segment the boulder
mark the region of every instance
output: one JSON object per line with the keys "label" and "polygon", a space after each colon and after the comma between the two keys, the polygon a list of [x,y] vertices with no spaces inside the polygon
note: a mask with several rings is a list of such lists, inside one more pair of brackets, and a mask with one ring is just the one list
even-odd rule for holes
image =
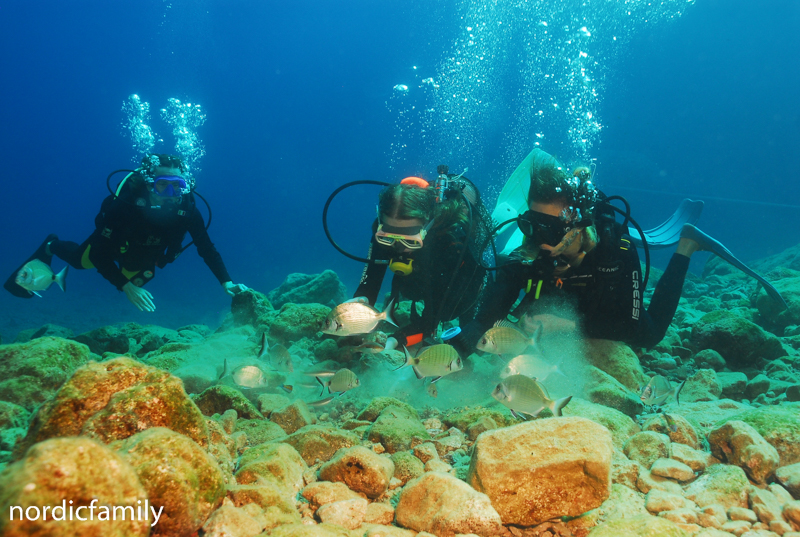
{"label": "boulder", "polygon": [[286,346],[305,337],[314,337],[321,329],[322,323],[332,308],[318,304],[305,304],[301,305],[286,303],[271,323],[269,334],[271,340]]}
{"label": "boulder", "polygon": [[390,458],[376,454],[373,450],[358,446],[339,450],[333,459],[323,465],[319,471],[319,477],[325,481],[340,482],[344,483],[353,491],[363,493],[369,498],[374,499],[380,497],[388,488],[395,471],[394,464]]}
{"label": "boulder", "polygon": [[127,358],[118,358],[100,363],[92,362],[78,369],[53,398],[40,407],[24,440],[18,444],[16,454],[20,455],[31,445],[49,438],[84,435],[92,437],[106,443],[123,439],[153,427],[165,427],[189,437],[203,447],[208,445],[209,431],[202,413],[186,394],[180,380],[170,374]]}
{"label": "boulder", "polygon": [[322,522],[337,525],[352,530],[359,528],[364,522],[369,503],[366,499],[360,498],[346,500],[329,503],[322,506],[316,511],[317,518]]}
{"label": "boulder", "polygon": [[777,329],[781,329],[800,323],[800,272],[797,271],[800,267],[796,256],[791,266],[794,270],[787,268],[779,269],[780,274],[775,274],[775,278],[769,278],[789,306],[788,310],[767,295],[761,287],[756,300],[756,305],[760,315]]}
{"label": "boulder", "polygon": [[650,469],[652,475],[668,478],[680,482],[687,482],[695,479],[695,474],[691,467],[676,460],[669,458],[662,458],[656,460]]}
{"label": "boulder", "polygon": [[697,508],[696,504],[680,495],[672,494],[655,489],[646,494],[645,503],[646,508],[650,513],[657,514],[664,511],[668,511],[683,508]]}
{"label": "boulder", "polygon": [[[357,419],[373,422],[378,418],[384,409],[390,406],[394,406],[405,410],[407,414],[419,420],[418,412],[410,405],[395,398],[383,396],[373,398],[365,408],[357,415]],[[466,424],[462,430],[466,430]]]}
{"label": "boulder", "polygon": [[231,311],[233,323],[237,326],[246,325],[250,325],[262,331],[268,328],[275,314],[275,309],[268,298],[263,294],[249,288],[247,291],[236,294],[231,301]]}
{"label": "boulder", "polygon": [[679,415],[686,419],[693,427],[699,437],[704,437],[715,425],[733,418],[744,411],[752,409],[754,407],[729,399],[723,399],[715,401],[709,401],[690,403],[682,403],[679,405],[669,404],[663,409],[672,416]]}
{"label": "boulder", "polygon": [[332,308],[349,299],[346,288],[334,271],[326,270],[320,274],[309,274],[293,273],[288,275],[281,286],[269,292],[267,296],[269,300],[278,309],[287,303],[304,304],[313,303],[322,304]]}
{"label": "boulder", "polygon": [[688,378],[680,393],[680,399],[684,402],[710,401],[719,399],[722,392],[722,387],[717,378],[715,371],[712,369],[700,369],[693,375]]}
{"label": "boulder", "polygon": [[379,443],[390,453],[411,449],[412,439],[416,437],[425,439],[429,439],[429,434],[420,420],[412,414],[402,407],[388,406],[383,409],[368,431],[368,440]]}
{"label": "boulder", "polygon": [[657,459],[669,457],[670,447],[670,439],[665,435],[649,431],[645,431],[632,436],[626,443],[623,450],[626,456],[630,459],[639,462],[644,468],[649,469]]}
{"label": "boulder", "polygon": [[782,512],[783,510],[783,505],[771,491],[755,488],[750,491],[749,498],[749,505],[751,509],[756,515],[761,522],[768,525],[776,521],[781,522],[785,522]]}
{"label": "boulder", "polygon": [[600,505],[609,495],[611,480],[611,468],[613,445],[610,432],[600,425],[582,418],[561,417],[542,419],[484,433],[475,441],[467,480],[477,491],[487,494],[504,523],[526,526],[534,525],[558,516],[576,516]]}
{"label": "boulder", "polygon": [[264,417],[269,417],[273,411],[286,406],[290,404],[290,400],[286,396],[278,394],[268,394],[261,394],[258,398],[258,407]]}
{"label": "boulder", "polygon": [[315,510],[325,504],[359,498],[363,496],[351,490],[343,483],[338,482],[319,481],[308,484],[300,493],[311,505]]}
{"label": "boulder", "polygon": [[235,506],[240,507],[250,504],[255,504],[262,510],[267,521],[266,528],[271,529],[280,525],[301,522],[301,517],[295,507],[295,502],[288,500],[284,490],[272,484],[262,483],[263,484],[243,485],[233,484],[228,486],[227,491],[228,498],[232,501]]}
{"label": "boulder", "polygon": [[[671,443],[681,443],[695,449],[700,448],[700,442],[695,428],[684,418],[681,415],[673,413],[659,413],[648,419],[642,429],[659,433],[667,436]],[[677,428],[673,431],[673,426]]]}
{"label": "boulder", "polygon": [[283,492],[283,498],[288,502],[292,502],[305,483],[303,475],[309,468],[295,449],[288,445],[280,443],[268,443],[247,450],[240,459],[235,476],[237,483],[241,485],[271,485]]}
{"label": "boulder", "polygon": [[742,400],[746,386],[748,380],[746,374],[739,372],[717,372],[717,378],[720,384],[722,391],[721,397],[737,400]]}
{"label": "boulder", "polygon": [[585,393],[588,400],[594,403],[614,408],[627,415],[633,417],[642,413],[644,407],[639,397],[617,380],[607,373],[593,366],[587,366],[586,371],[588,379]]}
{"label": "boulder", "polygon": [[308,465],[313,465],[318,460],[326,462],[341,448],[351,447],[360,444],[360,438],[352,432],[339,430],[335,428],[318,425],[309,425],[298,430],[281,441],[290,445],[297,450]]}
{"label": "boulder", "polygon": [[91,358],[89,348],[81,343],[54,337],[44,337],[25,343],[0,346],[0,400],[14,403],[32,412],[40,404],[51,398],[59,388],[77,368],[89,362]]}
{"label": "boulder", "polygon": [[414,478],[418,477],[424,473],[424,463],[414,455],[407,451],[400,451],[391,455],[391,459],[394,465],[395,469],[393,476],[401,481],[403,485]]}
{"label": "boulder", "polygon": [[269,418],[273,422],[277,424],[288,434],[292,434],[303,427],[316,423],[316,417],[305,402],[301,400],[297,401],[278,409],[272,411]]}
{"label": "boulder", "polygon": [[212,513],[202,527],[202,536],[207,537],[254,537],[260,534],[265,525],[265,521],[262,512],[253,504],[248,504],[240,508],[227,503]]}
{"label": "boulder", "polygon": [[569,404],[562,411],[562,416],[579,417],[591,420],[603,426],[608,429],[612,436],[613,443],[616,448],[621,449],[630,437],[641,431],[641,428],[627,415],[613,408],[599,404],[590,402],[577,397],[573,397]]}
{"label": "boulder", "polygon": [[670,444],[670,458],[680,462],[690,467],[693,471],[702,473],[706,468],[714,463],[720,462],[707,452],[697,449],[681,443],[674,442]]}
{"label": "boulder", "polygon": [[800,463],[796,463],[791,465],[785,466],[778,469],[775,474],[777,479],[793,497],[800,498]]}
{"label": "boulder", "polygon": [[646,385],[648,380],[641,367],[639,359],[632,349],[626,343],[604,339],[586,339],[585,356],[587,363],[603,371],[618,381],[628,390],[635,392],[642,386]]}
{"label": "boulder", "polygon": [[146,491],[150,504],[164,508],[158,524],[153,529],[152,535],[162,535],[178,537],[187,537],[192,535],[201,527],[212,511],[219,507],[225,495],[225,489],[222,473],[216,461],[191,439],[165,428],[156,427],[136,434],[123,440],[111,443],[109,447],[117,451],[134,469]]}
{"label": "boulder", "polygon": [[700,507],[716,504],[722,505],[727,509],[734,507],[741,507],[746,508],[748,504],[748,495],[750,484],[743,470],[737,466],[718,464],[707,468],[705,472],[685,488],[685,496],[693,501]]}
{"label": "boulder", "polygon": [[267,442],[285,439],[287,436],[284,430],[278,425],[270,421],[262,419],[255,419],[251,420],[241,419],[237,419],[235,429],[237,433],[243,433],[246,437],[246,444],[250,447],[254,447]]}
{"label": "boulder", "polygon": [[263,419],[264,417],[255,406],[243,395],[241,391],[230,386],[222,385],[216,385],[206,389],[200,394],[192,399],[204,415],[211,416],[215,414],[222,414],[231,409],[236,411],[238,417],[249,419]]}
{"label": "boulder", "polygon": [[698,350],[712,349],[718,352],[723,356],[730,367],[744,367],[751,366],[761,360],[768,360],[787,355],[779,339],[752,322],[727,310],[717,310],[706,314],[694,324],[692,331],[692,341]]}
{"label": "boulder", "polygon": [[27,428],[31,415],[24,407],[10,402],[0,400],[0,430],[15,428]]}
{"label": "boulder", "polygon": [[746,411],[735,416],[735,418],[749,424],[770,444],[776,449],[780,457],[779,466],[784,466],[800,462],[800,403],[785,403],[780,406],[768,406]]}
{"label": "boulder", "polygon": [[483,537],[491,537],[501,533],[501,518],[486,495],[478,492],[462,481],[448,474],[429,472],[411,481],[403,489],[396,507],[396,520],[399,525],[416,531],[433,533],[439,537],[453,537],[457,534],[473,534]]}
{"label": "boulder", "polygon": [[779,464],[779,456],[777,450],[765,440],[753,427],[742,421],[732,420],[712,430],[708,436],[708,441],[712,452],[718,459],[741,467],[754,482],[764,484],[773,475]]}
{"label": "boulder", "polygon": [[[145,537],[149,535],[154,518],[150,512],[140,518],[136,514],[137,507],[147,505],[158,511],[158,507],[147,502],[148,496],[133,468],[121,456],[102,444],[90,438],[54,438],[37,444],[29,449],[21,460],[11,464],[0,474],[0,533],[5,537],[25,537],[35,535],[51,537],[73,537],[77,535],[92,537]],[[90,520],[80,521],[69,516],[71,508],[75,508],[77,514]],[[48,513],[43,511],[46,506],[58,506],[58,514],[54,508]]]}

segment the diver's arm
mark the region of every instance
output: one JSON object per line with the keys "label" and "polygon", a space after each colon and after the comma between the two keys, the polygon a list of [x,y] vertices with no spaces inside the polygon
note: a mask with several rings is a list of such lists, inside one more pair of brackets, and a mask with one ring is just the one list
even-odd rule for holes
{"label": "diver's arm", "polygon": [[231,282],[231,278],[219,253],[212,242],[207,232],[200,212],[195,208],[191,217],[188,230],[197,248],[198,253],[220,283],[224,285],[227,282]]}
{"label": "diver's arm", "polygon": [[[359,285],[353,297],[366,297],[370,305],[374,306],[377,300],[387,268],[387,264],[376,264],[371,262],[366,264],[363,270]],[[373,237],[371,241],[367,258],[372,260],[375,253],[376,242]]]}

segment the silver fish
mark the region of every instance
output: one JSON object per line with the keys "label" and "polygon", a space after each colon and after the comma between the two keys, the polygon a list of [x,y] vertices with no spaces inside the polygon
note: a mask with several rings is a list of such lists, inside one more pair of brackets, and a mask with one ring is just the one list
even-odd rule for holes
{"label": "silver fish", "polygon": [[529,336],[520,330],[506,322],[500,321],[493,327],[486,331],[476,346],[479,350],[497,355],[518,355],[523,354],[528,347],[535,346],[541,332],[541,324],[538,332],[533,336]]}
{"label": "silver fish", "polygon": [[322,393],[323,395],[326,387],[329,393],[343,393],[356,387],[360,386],[360,382],[355,373],[348,369],[344,368],[337,371],[329,380],[325,381],[321,377],[317,377],[318,382],[322,385]]}
{"label": "silver fish", "polygon": [[427,347],[420,352],[416,357],[413,357],[405,347],[406,363],[398,369],[411,365],[417,377],[421,379],[428,377],[434,377],[432,382],[436,382],[442,377],[451,373],[459,371],[463,368],[463,363],[458,353],[455,348],[448,344],[438,344]]}
{"label": "silver fish", "polygon": [[555,401],[551,399],[545,387],[540,382],[523,375],[511,375],[498,384],[492,393],[492,397],[511,410],[512,414],[516,417],[520,417],[518,413],[527,414],[535,418],[545,408],[549,408],[555,416],[561,416],[561,410],[571,400],[572,395]]}
{"label": "silver fish", "polygon": [[673,387],[668,379],[660,375],[656,375],[650,379],[647,385],[640,389],[640,398],[643,404],[649,406],[660,406],[664,404],[667,399],[674,396],[675,400],[679,405],[679,394],[685,383],[684,381],[678,385]]}
{"label": "silver fish", "polygon": [[322,333],[340,336],[370,333],[383,320],[397,326],[392,316],[393,302],[389,303],[383,312],[379,312],[370,305],[359,302],[346,302],[337,306],[329,313],[323,322]]}
{"label": "silver fish", "polygon": [[68,265],[56,275],[49,265],[37,259],[35,259],[26,263],[18,272],[15,279],[15,283],[29,292],[38,296],[42,296],[36,291],[43,291],[49,288],[54,282],[64,291],[66,291],[66,278],[69,267]]}
{"label": "silver fish", "polygon": [[500,378],[503,379],[513,375],[519,374],[527,376],[543,382],[553,373],[557,373],[565,376],[558,366],[547,362],[538,355],[530,354],[518,355],[510,361],[500,373]]}
{"label": "silver fish", "polygon": [[270,348],[266,336],[263,332],[260,350],[258,354],[258,358],[267,361],[275,371],[293,373],[292,357],[284,345],[277,344]]}
{"label": "silver fish", "polygon": [[379,343],[372,341],[366,341],[357,347],[353,347],[352,351],[355,353],[376,354],[385,351],[385,346]]}
{"label": "silver fish", "polygon": [[428,385],[427,392],[429,396],[436,398],[438,395],[438,389],[436,384],[432,382]]}

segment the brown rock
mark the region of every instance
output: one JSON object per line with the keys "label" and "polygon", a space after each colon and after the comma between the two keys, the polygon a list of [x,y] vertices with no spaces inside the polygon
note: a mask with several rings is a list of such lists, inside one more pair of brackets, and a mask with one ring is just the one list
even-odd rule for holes
{"label": "brown rock", "polygon": [[525,526],[534,525],[557,516],[576,516],[600,505],[609,495],[611,480],[611,465],[613,446],[611,435],[605,427],[586,419],[562,417],[538,420],[482,434],[475,443],[467,480],[476,490],[487,494],[505,523]]}
{"label": "brown rock", "polygon": [[689,421],[679,414],[670,413],[669,416],[677,430],[673,431],[667,422],[664,414],[660,414],[648,420],[642,429],[666,435],[673,444],[676,443],[684,444],[695,449],[700,449],[700,444],[696,430]]}
{"label": "brown rock", "polygon": [[363,497],[348,488],[345,484],[325,481],[319,481],[308,485],[302,490],[301,495],[310,502],[315,509],[325,504]]}
{"label": "brown rock", "polygon": [[695,478],[694,471],[688,466],[678,461],[671,459],[662,458],[655,461],[650,470],[652,474],[682,482],[688,482]]}
{"label": "brown rock", "polygon": [[749,505],[760,521],[768,525],[774,521],[784,521],[782,514],[783,506],[770,491],[755,488],[749,493]]}
{"label": "brown rock", "polygon": [[737,507],[747,507],[747,496],[750,488],[750,484],[742,469],[736,466],[719,464],[709,467],[706,472],[685,488],[685,496],[694,501],[701,507],[718,503],[726,508]]}
{"label": "brown rock", "polygon": [[202,529],[204,537],[254,537],[260,533],[264,527],[261,522],[252,516],[254,514],[243,508],[238,508],[231,505],[224,505],[212,513],[212,514],[205,522]]}
{"label": "brown rock", "polygon": [[351,447],[360,444],[360,438],[352,432],[339,430],[333,427],[314,425],[309,425],[304,427],[282,440],[296,449],[308,465],[313,465],[318,459],[324,462],[329,460],[339,448]]}
{"label": "brown rock", "polygon": [[[77,535],[92,537],[145,537],[150,534],[152,514],[148,520],[131,520],[130,512],[146,502],[147,494],[133,469],[120,455],[97,441],[87,438],[57,438],[38,443],[29,449],[21,460],[7,466],[0,476],[0,533],[5,537],[26,537],[34,535],[52,537],[73,537]],[[36,521],[29,520],[45,506],[66,506],[65,518],[54,521],[55,511],[50,511],[45,521],[40,515]],[[91,520],[83,521],[69,519],[69,507],[81,508],[80,515]],[[118,506],[117,519],[113,519],[114,513],[110,509]],[[127,512],[126,520],[118,519]],[[89,506],[95,507],[91,512]]]}
{"label": "brown rock", "polygon": [[238,483],[243,485],[252,484],[271,484],[282,490],[287,501],[293,501],[296,494],[304,485],[303,473],[309,469],[297,451],[290,446],[282,443],[264,444],[248,450],[242,456],[235,476]]}
{"label": "brown rock", "polygon": [[630,518],[616,519],[598,526],[591,531],[591,537],[642,537],[646,536],[659,537],[688,537],[690,534],[673,522],[663,518],[646,515],[642,515]]}
{"label": "brown rock", "polygon": [[727,513],[730,520],[739,521],[746,521],[752,524],[758,522],[758,518],[754,511],[750,509],[739,507],[733,507],[729,509]]}
{"label": "brown rock", "polygon": [[47,438],[73,436],[89,436],[106,443],[126,438],[151,427],[165,427],[189,437],[203,447],[207,447],[209,434],[204,416],[183,390],[182,380],[166,372],[123,357],[99,363],[91,362],[77,369],[73,375],[59,390],[55,396],[40,407],[25,438],[17,444],[15,455],[19,456],[30,446]]}
{"label": "brown rock", "polygon": [[280,426],[287,434],[291,434],[304,427],[312,424],[316,422],[316,417],[304,401],[299,400],[283,407],[275,410],[270,414],[269,419]]}
{"label": "brown rock", "polygon": [[615,448],[614,455],[612,459],[612,483],[616,484],[620,484],[634,490],[638,490],[636,485],[641,468],[640,464],[634,461],[630,461],[622,452]]}
{"label": "brown rock", "polygon": [[636,484],[639,491],[646,494],[655,489],[672,494],[682,494],[682,490],[679,484],[669,479],[652,474],[650,471],[640,466],[641,469]]}
{"label": "brown rock", "polygon": [[800,463],[796,463],[791,465],[781,467],[776,471],[775,475],[779,482],[796,498],[800,498]]}
{"label": "brown rock", "polygon": [[784,505],[783,512],[784,517],[800,529],[800,500],[795,500]]}
{"label": "brown rock", "polygon": [[272,484],[263,484],[259,485],[230,485],[227,492],[229,498],[235,506],[242,507],[248,504],[255,504],[261,508],[267,521],[266,527],[270,529],[280,525],[301,522],[300,516],[293,501],[287,501],[285,492]]}
{"label": "brown rock", "polygon": [[153,527],[152,535],[164,535],[177,537],[190,536],[198,530],[212,512],[220,506],[225,495],[225,489],[222,473],[216,461],[189,438],[164,428],[152,428],[110,445],[131,464],[147,492],[150,504],[164,507],[162,516],[157,525]]}
{"label": "brown rock", "polygon": [[440,537],[453,537],[459,533],[472,533],[487,537],[498,535],[501,530],[501,520],[487,496],[476,491],[465,483],[450,475],[432,472],[424,475],[408,483],[402,492],[396,510],[396,518],[399,525],[418,531],[428,531]]}
{"label": "brown rock", "polygon": [[498,424],[489,416],[481,416],[477,421],[469,425],[467,430],[468,438],[473,441],[484,431],[498,429]]}
{"label": "brown rock", "polygon": [[739,536],[751,529],[752,524],[749,522],[741,520],[735,521],[729,521],[722,524],[721,530]]}
{"label": "brown rock", "polygon": [[670,511],[683,508],[696,508],[696,504],[680,495],[665,492],[655,489],[646,494],[645,503],[646,509],[651,513],[656,514],[665,511]]}
{"label": "brown rock", "polygon": [[333,524],[354,530],[360,527],[364,521],[368,505],[368,500],[361,498],[357,498],[329,503],[322,506],[317,510],[316,515],[321,522]]}
{"label": "brown rock", "polygon": [[665,458],[669,456],[670,440],[666,435],[649,431],[645,431],[634,435],[626,442],[623,450],[625,454],[629,459],[637,461],[644,467],[649,469],[656,460],[660,458]]}
{"label": "brown rock", "polygon": [[415,456],[424,464],[433,459],[439,459],[439,455],[435,445],[431,442],[425,442],[414,447],[412,451]]}
{"label": "brown rock", "polygon": [[391,504],[380,502],[372,502],[367,508],[364,522],[367,523],[387,525],[391,524],[394,519],[395,511]]}
{"label": "brown rock", "polygon": [[317,525],[295,524],[290,524],[273,529],[269,534],[270,537],[353,537],[351,531],[343,527],[331,524],[324,523]]}
{"label": "brown rock", "polygon": [[394,464],[389,457],[379,455],[369,449],[359,446],[339,450],[333,459],[321,467],[319,473],[321,480],[345,483],[352,491],[364,493],[368,498],[379,498],[387,489],[395,471]]}
{"label": "brown rock", "polygon": [[702,472],[711,464],[712,460],[717,461],[709,453],[689,447],[690,446],[680,443],[670,443],[670,458],[689,466],[695,472]]}
{"label": "brown rock", "polygon": [[750,478],[757,483],[765,483],[768,478],[772,476],[779,463],[779,456],[777,450],[771,445],[750,425],[742,421],[731,420],[709,432],[708,439],[712,453],[719,459],[741,467]]}

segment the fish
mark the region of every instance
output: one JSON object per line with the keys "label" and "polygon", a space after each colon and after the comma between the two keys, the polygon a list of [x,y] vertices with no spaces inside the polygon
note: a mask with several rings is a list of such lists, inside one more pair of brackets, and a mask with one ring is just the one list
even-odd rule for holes
{"label": "fish", "polygon": [[280,372],[293,373],[293,368],[292,359],[291,355],[284,345],[277,344],[270,348],[266,337],[266,333],[262,333],[262,337],[261,346],[258,354],[258,358],[263,360],[270,364],[273,369]]}
{"label": "fish", "polygon": [[355,373],[348,369],[344,368],[339,370],[328,380],[323,380],[320,376],[316,377],[318,382],[322,385],[322,392],[323,395],[326,387],[329,393],[343,393],[356,387],[360,386],[360,382]]}
{"label": "fish", "polygon": [[326,405],[331,402],[334,398],[334,396],[331,396],[320,400],[308,403],[306,403],[310,406],[314,406],[317,407]]}
{"label": "fish", "polygon": [[570,402],[572,395],[558,400],[552,400],[544,386],[536,380],[520,374],[507,377],[497,385],[492,393],[492,397],[511,410],[514,416],[520,418],[520,413],[536,417],[545,408],[549,408],[555,416],[562,416],[561,410]]}
{"label": "fish", "polygon": [[429,396],[436,398],[438,395],[438,389],[436,384],[432,382],[428,385],[427,392]]}
{"label": "fish", "polygon": [[488,330],[483,335],[476,346],[479,350],[497,355],[518,355],[523,354],[528,347],[535,346],[541,333],[541,324],[535,334],[530,337],[506,321],[501,320]]}
{"label": "fish", "polygon": [[668,430],[672,432],[677,432],[678,428],[678,426],[674,419],[669,415],[667,413],[663,413],[663,416],[667,425]]}
{"label": "fish", "polygon": [[543,382],[553,373],[557,373],[566,376],[556,365],[547,362],[538,355],[530,354],[525,354],[514,357],[500,373],[500,378],[503,379],[509,376],[519,374],[527,376]]}
{"label": "fish", "polygon": [[224,359],[224,367],[220,379],[230,374],[233,381],[237,386],[248,388],[255,388],[267,385],[268,381],[264,372],[258,366],[252,365],[246,365],[240,366],[232,371],[229,371],[227,359]]}
{"label": "fish", "polygon": [[18,272],[15,279],[15,283],[26,290],[30,293],[42,297],[37,291],[43,291],[49,288],[54,282],[64,291],[66,291],[66,278],[69,267],[68,265],[56,275],[51,267],[37,258],[27,262]]}
{"label": "fish", "polygon": [[394,300],[387,305],[384,311],[380,312],[370,305],[359,302],[346,302],[338,305],[329,313],[323,322],[321,331],[326,334],[341,336],[371,333],[379,323],[384,320],[397,327],[397,325],[393,317],[393,310]]}
{"label": "fish", "polygon": [[335,375],[336,371],[331,370],[327,369],[314,369],[310,370],[307,370],[302,373],[305,375],[316,377],[331,377]]}
{"label": "fish", "polygon": [[684,381],[678,385],[673,387],[668,379],[660,375],[656,375],[650,379],[646,386],[640,388],[640,399],[644,405],[651,406],[662,406],[668,398],[673,397],[679,405],[679,394],[685,383]]}
{"label": "fish", "polygon": [[385,351],[385,346],[379,343],[372,341],[364,341],[362,344],[352,349],[353,353],[376,354]]}
{"label": "fish", "polygon": [[406,347],[404,349],[406,357],[406,361],[398,370],[410,365],[419,379],[430,377],[434,377],[431,382],[435,382],[444,376],[463,369],[463,363],[458,353],[455,348],[448,344],[437,344],[425,348],[413,358]]}

